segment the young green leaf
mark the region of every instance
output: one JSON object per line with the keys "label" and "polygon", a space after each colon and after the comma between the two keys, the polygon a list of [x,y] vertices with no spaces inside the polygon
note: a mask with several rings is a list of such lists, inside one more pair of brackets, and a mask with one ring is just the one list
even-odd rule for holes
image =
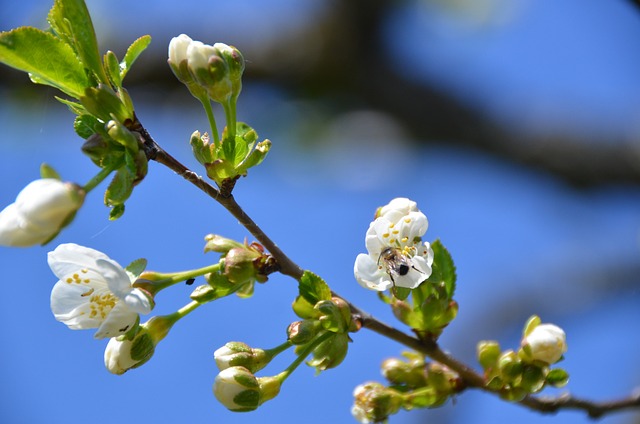
{"label": "young green leaf", "polygon": [[93,73],[98,81],[107,84],[109,83],[100,59],[98,45],[93,24],[84,0],[55,0],[54,4],[48,15],[48,21],[55,33],[63,40],[70,45],[84,65],[88,69]]}
{"label": "young green leaf", "polygon": [[133,42],[128,48],[123,60],[120,64],[120,78],[122,82],[128,72],[135,61],[143,51],[147,48],[151,41],[151,37],[148,35],[144,35]]}
{"label": "young green leaf", "polygon": [[133,279],[137,279],[142,273],[145,269],[147,265],[147,260],[144,258],[140,258],[135,260],[128,265],[125,270]]}
{"label": "young green leaf", "polygon": [[449,298],[453,297],[455,290],[456,278],[456,270],[453,260],[451,256],[440,240],[436,240],[431,245],[434,253],[433,270],[432,275],[427,280],[437,284],[444,282],[447,294]]}
{"label": "young green leaf", "polygon": [[103,60],[105,69],[106,69],[109,78],[115,87],[122,87],[122,82],[120,74],[120,65],[116,56],[115,53],[109,50],[104,56]]}
{"label": "young green leaf", "polygon": [[84,93],[85,88],[91,85],[88,79],[83,66],[72,49],[60,39],[51,34],[32,27],[21,27],[8,32],[0,32],[0,61],[13,68],[29,73],[32,82],[53,86],[71,97],[80,98]]}
{"label": "young green leaf", "polygon": [[77,134],[84,139],[88,138],[95,133],[97,128],[102,125],[96,118],[88,114],[84,114],[76,117],[74,121],[74,129]]}
{"label": "young green leaf", "polygon": [[322,278],[310,271],[305,271],[299,282],[299,292],[302,297],[312,305],[313,305],[322,300],[330,300],[332,295],[328,286]]}

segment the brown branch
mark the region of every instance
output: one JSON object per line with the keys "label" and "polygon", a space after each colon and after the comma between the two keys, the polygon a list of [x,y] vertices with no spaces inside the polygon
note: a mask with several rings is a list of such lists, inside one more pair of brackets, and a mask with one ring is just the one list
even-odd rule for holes
{"label": "brown branch", "polygon": [[[224,207],[266,248],[279,264],[281,273],[299,280],[304,272],[302,268],[296,264],[273,242],[236,202],[232,195],[224,196],[216,189],[161,148],[138,121],[130,127],[141,135],[144,150],[148,158],[168,167],[201,190]],[[486,387],[484,377],[473,369],[442,350],[434,339],[420,339],[403,332],[380,321],[332,291],[334,296],[340,297],[350,306],[353,316],[360,321],[363,327],[421,353],[457,372],[466,385],[462,389],[469,387],[500,394]],[[608,413],[619,410],[640,407],[640,392],[620,400],[607,402],[595,402],[579,399],[567,394],[555,398],[528,396],[518,402],[531,409],[546,413],[553,413],[563,409],[576,409],[583,410],[591,417],[596,418]]]}
{"label": "brown branch", "polygon": [[232,195],[223,196],[220,191],[207,182],[200,176],[189,169],[159,146],[144,128],[138,120],[131,128],[141,134],[146,155],[149,160],[154,160],[159,163],[166,166],[191,183],[227,209],[256,239],[260,243],[265,247],[276,260],[280,267],[280,273],[293,277],[297,280],[303,275],[303,270],[290,259],[262,230],[244,211],[237,203]]}

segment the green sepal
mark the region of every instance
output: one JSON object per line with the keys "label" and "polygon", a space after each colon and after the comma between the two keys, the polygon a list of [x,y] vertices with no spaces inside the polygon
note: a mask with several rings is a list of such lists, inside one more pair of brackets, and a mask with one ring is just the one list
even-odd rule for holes
{"label": "green sepal", "polygon": [[441,242],[440,240],[436,240],[430,245],[434,253],[434,259],[432,267],[432,273],[426,281],[437,287],[443,283],[448,297],[450,300],[453,296],[455,291],[456,278],[456,269],[452,258],[448,251]]}
{"label": "green sepal", "polygon": [[87,139],[98,131],[98,128],[103,125],[100,121],[91,115],[84,114],[76,117],[74,121],[74,129],[77,134],[83,139]]}
{"label": "green sepal", "polygon": [[324,329],[335,333],[346,331],[347,325],[343,316],[338,306],[333,302],[329,300],[318,301],[314,307],[314,309],[318,310],[321,315],[319,319]]}
{"label": "green sepal", "polygon": [[552,386],[557,388],[565,386],[569,380],[569,374],[565,370],[560,368],[556,368],[549,371],[546,377],[546,383]]}
{"label": "green sepal", "polygon": [[58,172],[52,167],[46,163],[42,163],[40,167],[40,172],[41,178],[45,179],[46,178],[51,178],[55,179],[59,181],[62,181],[62,179]]}
{"label": "green sepal", "polygon": [[120,81],[124,80],[125,77],[133,64],[142,52],[147,48],[151,41],[151,37],[148,35],[144,35],[133,42],[129,47],[120,65]]}
{"label": "green sepal", "polygon": [[59,37],[73,49],[79,60],[83,63],[86,68],[94,74],[97,80],[103,83],[109,83],[101,63],[97,40],[92,21],[84,0],[55,0],[53,7],[50,11],[47,19],[56,35]]}
{"label": "green sepal", "polygon": [[319,311],[314,308],[315,304],[310,303],[302,296],[298,296],[292,304],[293,312],[299,317],[303,319],[318,319],[321,315]]}
{"label": "green sepal", "polygon": [[133,261],[125,267],[125,270],[130,277],[132,281],[136,280],[140,275],[146,268],[147,264],[147,260],[144,258],[140,258]]}
{"label": "green sepal", "polygon": [[195,288],[191,294],[190,293],[190,298],[195,301],[202,304],[209,302],[218,298],[216,289],[207,283],[206,285],[201,285]]}
{"label": "green sepal", "polygon": [[122,87],[122,82],[120,74],[120,64],[117,57],[114,52],[109,50],[105,54],[103,58],[104,66],[107,72],[110,82],[116,87]]}
{"label": "green sepal", "polygon": [[[525,324],[523,332],[523,336],[526,337],[538,326],[540,325],[542,321],[540,317],[536,315],[532,315],[527,321]],[[530,354],[530,351],[526,353]]]}
{"label": "green sepal", "polygon": [[411,289],[403,287],[393,286],[391,290],[393,294],[393,296],[399,300],[405,300],[408,298],[412,291]]}
{"label": "green sepal", "polygon": [[303,272],[303,274],[299,281],[298,287],[300,296],[301,296],[312,305],[314,305],[320,301],[325,300],[330,300],[332,296],[330,288],[322,278],[308,270]]}
{"label": "green sepal", "polygon": [[116,220],[118,219],[124,214],[125,210],[125,205],[123,204],[119,204],[121,205],[114,205],[111,210],[109,216],[109,220]]}
{"label": "green sepal", "polygon": [[79,98],[84,94],[84,90],[91,85],[82,63],[76,56],[72,48],[59,38],[50,33],[31,27],[23,27],[0,33],[0,62],[14,68],[28,73],[32,82],[51,86],[74,98]]}

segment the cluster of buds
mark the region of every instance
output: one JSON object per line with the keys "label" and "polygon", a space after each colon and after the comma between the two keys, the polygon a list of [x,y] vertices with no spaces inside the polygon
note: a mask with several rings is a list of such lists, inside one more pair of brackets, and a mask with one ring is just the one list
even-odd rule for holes
{"label": "cluster of buds", "polygon": [[242,297],[248,297],[253,294],[255,282],[262,283],[268,281],[268,275],[278,270],[277,264],[274,258],[265,252],[263,246],[255,242],[250,244],[242,243],[213,234],[205,236],[205,253],[212,251],[221,253],[221,260],[222,268],[220,272],[211,273],[206,276],[210,286],[215,289],[216,297],[226,296],[231,293],[235,293]]}
{"label": "cluster of buds", "polygon": [[464,386],[462,381],[458,374],[438,362],[426,362],[424,356],[414,352],[404,352],[405,361],[398,358],[389,358],[382,363],[382,373],[389,383],[389,387],[377,382],[368,382],[357,387],[354,392],[355,399],[352,413],[357,420],[362,423],[381,422],[401,409],[410,410],[417,408],[434,408],[442,405],[454,394],[460,391]]}
{"label": "cluster of buds", "polygon": [[[360,321],[353,318],[349,304],[341,298],[332,295],[325,282],[317,276],[307,271],[301,279],[300,294],[292,304],[295,314],[303,320],[291,324],[287,331],[289,341],[296,346],[296,353],[300,355],[311,353],[314,357],[306,363],[311,366],[315,367],[318,372],[337,367],[346,357],[350,340],[349,333],[358,331],[361,326]],[[308,289],[317,291],[311,294]]]}
{"label": "cluster of buds", "polygon": [[563,354],[567,351],[566,336],[562,329],[552,324],[541,324],[540,317],[532,316],[526,323],[520,348],[516,351],[512,350],[501,351],[499,344],[494,341],[483,341],[478,344],[478,355],[479,361],[484,370],[487,387],[501,392],[502,396],[508,400],[517,401],[532,393],[538,393],[547,385],[560,388],[568,383],[568,374],[564,369],[558,368],[551,369],[551,366],[563,359]]}
{"label": "cluster of buds", "polygon": [[214,352],[214,358],[220,371],[213,385],[213,392],[216,398],[227,408],[232,411],[239,412],[251,411],[256,409],[263,403],[278,395],[282,384],[288,375],[285,371],[275,376],[258,377],[254,374],[267,366],[275,356],[291,346],[289,342],[269,350],[253,348],[242,342],[230,342]]}
{"label": "cluster of buds", "polygon": [[238,122],[235,135],[232,139],[223,134],[222,142],[212,143],[207,133],[202,134],[197,130],[191,135],[190,142],[194,156],[205,168],[208,177],[216,182],[224,194],[230,193],[236,180],[241,176],[246,176],[248,169],[258,165],[264,160],[271,147],[271,141],[266,139],[257,143],[258,135],[254,130],[245,124]]}
{"label": "cluster of buds", "polygon": [[185,84],[196,98],[201,98],[204,92],[213,101],[225,104],[231,100],[237,98],[240,93],[242,85],[241,80],[245,65],[244,59],[239,50],[234,47],[221,43],[216,43],[212,46],[193,40],[184,33],[170,41],[168,52],[168,62],[173,72],[180,81]]}

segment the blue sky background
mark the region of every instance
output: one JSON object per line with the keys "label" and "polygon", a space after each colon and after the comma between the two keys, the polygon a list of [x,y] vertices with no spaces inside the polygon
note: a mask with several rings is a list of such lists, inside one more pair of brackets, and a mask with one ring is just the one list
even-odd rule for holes
{"label": "blue sky background", "polygon": [[[426,239],[440,238],[453,254],[458,270],[459,315],[440,340],[442,347],[473,365],[477,340],[496,339],[505,347],[517,347],[523,322],[533,313],[566,329],[570,348],[562,365],[571,375],[569,390],[580,397],[605,400],[624,396],[638,386],[640,298],[636,273],[640,265],[640,190],[634,186],[606,186],[579,191],[542,172],[523,168],[476,151],[446,145],[412,146],[395,120],[367,109],[328,117],[314,105],[274,86],[247,83],[241,96],[239,115],[275,144],[267,160],[239,183],[234,194],[245,209],[296,263],[323,276],[336,291],[389,324],[395,320],[374,293],[362,289],[352,277],[353,260],[364,248],[364,235],[375,208],[400,195],[416,200],[431,222]],[[46,253],[60,243],[73,242],[101,250],[123,265],[146,256],[151,270],[174,271],[203,266],[218,259],[202,253],[204,235],[213,232],[241,240],[248,234],[221,208],[170,171],[152,162],[148,177],[136,189],[123,218],[110,223],[99,188],[92,192],[73,224],[48,246],[25,249],[0,248],[5,291],[0,298],[0,321],[5,340],[1,351],[0,422],[12,424],[90,422],[262,422],[349,423],[353,387],[367,380],[380,380],[379,365],[386,357],[399,355],[403,347],[365,330],[354,334],[348,357],[339,368],[314,377],[313,369],[302,367],[286,382],[280,395],[251,414],[231,414],[215,401],[210,388],[217,372],[212,352],[229,340],[240,340],[258,347],[272,347],[284,341],[286,325],[297,319],[289,307],[298,287],[293,280],[275,274],[250,300],[228,298],[203,307],[175,326],[149,363],[122,376],[111,375],[102,367],[105,342],[93,340],[91,331],[71,331],[53,319],[48,299],[55,280],[46,263]],[[544,1],[486,0],[454,14],[424,3],[407,3],[388,18],[385,56],[412,59],[406,76],[446,89],[498,120],[526,133],[569,133],[592,138],[637,144],[640,106],[640,55],[633,41],[640,39],[640,13],[624,1]],[[239,46],[275,42],[282,33],[293,33],[327,11],[328,1],[152,2],[119,2],[89,2],[103,50],[148,33],[154,37],[147,64],[163,67],[169,39],[183,31],[206,42],[222,41]],[[22,187],[37,177],[40,162],[51,163],[67,180],[85,183],[98,169],[78,151],[82,141],[72,132],[72,115],[51,98],[55,92],[43,88],[33,100],[3,88],[0,99],[0,205],[10,204]],[[390,422],[489,423],[591,423],[579,411],[543,416],[470,390],[438,410],[397,414]],[[184,92],[167,92],[162,101],[147,101],[143,88],[131,88],[138,115],[162,147],[197,171],[187,140],[193,129],[206,130],[206,118],[193,100],[183,109]],[[0,31],[26,24],[41,26],[50,5],[48,1],[0,2]],[[189,301],[190,287],[180,285],[159,294],[154,314],[170,313]],[[304,145],[299,142],[300,130],[325,118],[325,127]],[[278,374],[294,357],[287,351],[261,375]],[[625,423],[640,419],[639,413],[624,413],[605,418],[604,423]]]}

